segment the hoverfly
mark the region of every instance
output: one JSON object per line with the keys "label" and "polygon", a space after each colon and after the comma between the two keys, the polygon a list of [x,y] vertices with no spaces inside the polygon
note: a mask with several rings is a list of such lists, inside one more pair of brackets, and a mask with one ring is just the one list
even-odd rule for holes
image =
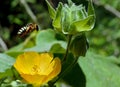
{"label": "hoverfly", "polygon": [[19,29],[17,34],[21,37],[22,37],[35,30],[37,30],[38,32],[39,28],[38,30],[38,25],[34,23],[30,23],[28,24],[20,29]]}

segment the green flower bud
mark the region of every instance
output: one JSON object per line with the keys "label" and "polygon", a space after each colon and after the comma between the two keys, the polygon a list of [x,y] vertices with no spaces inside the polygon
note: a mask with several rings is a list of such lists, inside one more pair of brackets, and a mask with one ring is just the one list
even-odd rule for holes
{"label": "green flower bud", "polygon": [[88,8],[87,12],[85,8],[83,5],[78,5],[78,6],[74,4],[71,0],[68,0],[68,4],[64,4],[64,5],[60,2],[58,5],[57,9],[53,9],[53,7],[49,4],[50,3],[46,0],[48,7],[48,11],[49,9],[50,16],[53,20],[52,24],[55,29],[59,31],[64,33],[65,34],[74,34],[84,31],[88,31],[92,29],[93,29],[95,22],[95,14],[94,9],[92,3],[92,1],[89,1]]}
{"label": "green flower bud", "polygon": [[89,46],[88,42],[84,33],[80,33],[82,34],[75,35],[72,40],[70,46],[70,50],[73,54],[75,57],[84,56],[85,56],[86,53],[88,48],[89,48]]}

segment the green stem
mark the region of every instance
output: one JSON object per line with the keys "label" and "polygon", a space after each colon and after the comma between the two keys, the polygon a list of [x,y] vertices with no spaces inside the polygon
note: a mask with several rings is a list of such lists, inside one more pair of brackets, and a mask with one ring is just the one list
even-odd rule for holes
{"label": "green stem", "polygon": [[[73,67],[76,63],[77,62],[77,58],[75,58],[75,60],[71,63],[72,64],[68,66],[59,76],[55,81],[51,82],[48,83],[50,87],[54,87],[54,84],[62,77],[73,68]],[[64,57],[62,61],[62,64],[65,60],[66,61],[69,51],[70,44],[72,37],[72,35],[69,35],[68,40],[68,42],[66,52]]]}
{"label": "green stem", "polygon": [[65,61],[66,61],[68,55],[70,43],[72,38],[72,35],[69,35],[68,40],[68,42],[66,52],[64,57],[62,61],[62,62]]}

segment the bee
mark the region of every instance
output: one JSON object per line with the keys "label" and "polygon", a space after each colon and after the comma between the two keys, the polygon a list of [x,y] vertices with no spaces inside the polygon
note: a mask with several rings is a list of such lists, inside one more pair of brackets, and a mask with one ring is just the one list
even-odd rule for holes
{"label": "bee", "polygon": [[38,32],[39,29],[37,24],[34,23],[30,23],[28,24],[20,29],[19,29],[17,34],[21,37],[22,37],[28,34],[29,33],[34,32],[32,31],[37,30]]}

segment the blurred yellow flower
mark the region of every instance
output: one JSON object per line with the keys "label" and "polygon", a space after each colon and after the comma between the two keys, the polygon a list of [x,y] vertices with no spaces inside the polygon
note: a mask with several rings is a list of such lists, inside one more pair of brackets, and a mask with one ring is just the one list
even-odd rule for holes
{"label": "blurred yellow flower", "polygon": [[45,53],[39,54],[35,52],[25,52],[25,53],[18,56],[14,65],[14,66],[19,73],[20,73],[21,77],[25,79],[28,83],[33,84],[33,86],[39,86],[46,83],[55,77],[60,73],[61,69],[61,62],[59,58],[54,58],[53,60],[53,55],[49,54],[50,53]]}

